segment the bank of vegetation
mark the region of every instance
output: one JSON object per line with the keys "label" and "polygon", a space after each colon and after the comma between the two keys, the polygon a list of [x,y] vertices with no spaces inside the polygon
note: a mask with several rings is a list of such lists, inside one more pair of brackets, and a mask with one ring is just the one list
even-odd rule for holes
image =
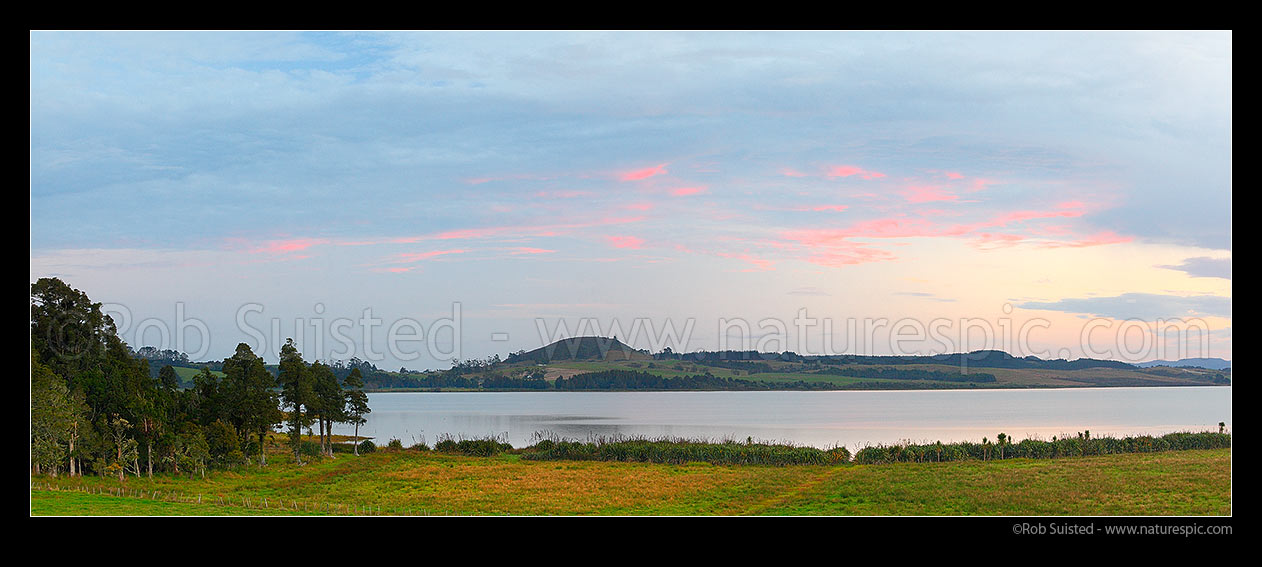
{"label": "bank of vegetation", "polygon": [[751,438],[743,442],[728,440],[722,442],[669,438],[618,437],[598,439],[584,442],[561,439],[544,439],[529,447],[521,458],[529,460],[552,461],[556,460],[637,462],[675,464],[701,462],[722,465],[831,465],[849,463],[851,456],[845,446],[826,449],[785,444],[754,443]]}
{"label": "bank of vegetation", "polygon": [[860,449],[855,455],[855,462],[861,464],[877,464],[901,462],[943,462],[969,460],[988,460],[1022,458],[1037,459],[1159,452],[1183,450],[1231,448],[1231,434],[1225,432],[1223,423],[1218,432],[1179,432],[1158,436],[1145,435],[1128,437],[1092,436],[1088,430],[1072,436],[1054,437],[1049,441],[1028,438],[1014,443],[1005,433],[999,433],[994,441],[984,437],[980,443],[971,442],[920,444],[894,444],[870,446]]}

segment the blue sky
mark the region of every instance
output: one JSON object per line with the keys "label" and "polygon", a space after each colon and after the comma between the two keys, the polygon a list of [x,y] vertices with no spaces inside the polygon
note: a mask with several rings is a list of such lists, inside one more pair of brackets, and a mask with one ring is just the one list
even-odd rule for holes
{"label": "blue sky", "polygon": [[[535,317],[697,321],[696,348],[714,348],[718,318],[791,318],[803,307],[819,317],[1049,318],[1057,324],[1040,344],[1077,355],[1075,319],[1129,315],[1091,306],[1143,297],[1143,317],[1203,317],[1212,329],[1214,356],[1230,357],[1231,159],[1231,32],[1225,32],[415,33],[137,33],[33,32],[31,36],[31,279],[56,274],[100,300],[125,306],[136,323],[149,317],[175,324],[177,303],[212,330],[207,358],[226,357],[244,336],[234,314],[246,303],[258,303],[290,328],[298,318],[348,316],[370,308],[383,317],[434,321],[461,303],[464,357],[540,346]],[[383,365],[441,366],[425,357]]]}

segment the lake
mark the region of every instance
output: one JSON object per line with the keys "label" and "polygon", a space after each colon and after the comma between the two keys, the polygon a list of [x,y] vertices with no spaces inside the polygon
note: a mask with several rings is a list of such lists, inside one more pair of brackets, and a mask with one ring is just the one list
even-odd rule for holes
{"label": "lake", "polygon": [[[1161,388],[1111,388],[796,392],[500,392],[371,393],[368,402],[373,411],[359,433],[382,445],[396,437],[407,446],[422,440],[432,446],[442,433],[457,437],[504,436],[515,448],[529,445],[534,432],[545,432],[580,440],[595,436],[634,435],[721,439],[783,441],[825,448],[839,444],[855,450],[869,444],[915,441],[975,441],[1004,432],[1018,441],[1030,437],[1045,438],[1088,430],[1094,435],[1160,434],[1183,430],[1216,430],[1220,421],[1232,424],[1231,387],[1165,387]],[[342,424],[334,432],[349,435],[354,429]]]}

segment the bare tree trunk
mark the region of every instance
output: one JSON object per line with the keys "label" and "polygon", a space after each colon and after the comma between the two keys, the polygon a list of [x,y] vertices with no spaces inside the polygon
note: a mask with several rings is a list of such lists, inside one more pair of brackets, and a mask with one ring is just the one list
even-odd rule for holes
{"label": "bare tree trunk", "polygon": [[320,452],[323,456],[328,454],[326,431],[325,424],[325,418],[321,416],[318,417],[319,431]]}
{"label": "bare tree trunk", "polygon": [[359,424],[357,421],[355,425],[354,444],[354,454],[358,457],[358,434]]}
{"label": "bare tree trunk", "polygon": [[74,455],[75,447],[75,442],[77,439],[77,428],[78,424],[76,420],[73,424],[73,431],[68,442],[69,449],[68,454],[68,474],[71,478],[77,476],[76,460]]}
{"label": "bare tree trunk", "polygon": [[153,474],[152,451],[152,441],[148,441],[147,454],[148,477],[152,480]]}

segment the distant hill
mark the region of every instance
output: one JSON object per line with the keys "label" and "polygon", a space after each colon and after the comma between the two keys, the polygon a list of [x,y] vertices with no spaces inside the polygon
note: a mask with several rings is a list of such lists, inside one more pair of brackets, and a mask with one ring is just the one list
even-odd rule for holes
{"label": "distant hill", "polygon": [[996,350],[982,350],[970,352],[923,356],[855,355],[800,355],[792,352],[774,353],[763,353],[755,351],[701,351],[689,353],[673,353],[668,350],[654,356],[659,360],[683,360],[710,363],[714,361],[777,361],[798,363],[815,361],[826,364],[894,365],[941,364],[964,367],[1021,369],[1076,370],[1094,368],[1132,369],[1136,367],[1125,362],[1084,358],[1072,360],[1058,359],[1045,360],[1034,356],[1015,357],[1005,352]]}
{"label": "distant hill", "polygon": [[1224,370],[1231,367],[1231,361],[1226,360],[1219,358],[1187,358],[1174,361],[1167,361],[1161,360],[1139,363],[1134,365],[1143,368],[1149,368],[1158,366],[1181,367],[1196,367],[1214,370]]}
{"label": "distant hill", "polygon": [[652,360],[652,356],[645,351],[635,349],[621,342],[616,338],[588,336],[590,337],[574,337],[560,340],[529,352],[512,354],[504,361],[509,363],[522,362],[548,363],[553,361],[574,360]]}

